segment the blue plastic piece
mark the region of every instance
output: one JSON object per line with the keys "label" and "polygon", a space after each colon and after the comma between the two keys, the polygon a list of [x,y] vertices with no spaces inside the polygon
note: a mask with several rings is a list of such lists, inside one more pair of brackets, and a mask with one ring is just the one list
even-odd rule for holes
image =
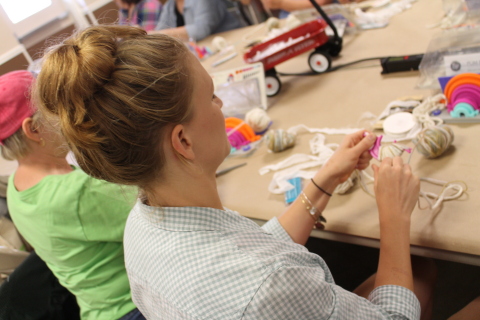
{"label": "blue plastic piece", "polygon": [[300,177],[296,177],[288,180],[287,181],[294,186],[294,188],[289,190],[285,193],[285,203],[290,204],[301,194],[302,190],[302,182]]}
{"label": "blue plastic piece", "polygon": [[469,117],[474,117],[478,115],[479,111],[477,110],[471,105],[467,103],[463,102],[456,104],[454,108],[450,113],[451,118]]}
{"label": "blue plastic piece", "polygon": [[442,112],[442,110],[438,109],[431,112],[432,117],[433,116],[437,116],[441,114]]}

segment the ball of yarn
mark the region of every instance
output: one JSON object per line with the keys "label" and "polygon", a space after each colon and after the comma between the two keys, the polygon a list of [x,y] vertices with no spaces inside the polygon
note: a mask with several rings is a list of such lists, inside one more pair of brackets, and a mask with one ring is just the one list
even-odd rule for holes
{"label": "ball of yarn", "polygon": [[452,129],[448,126],[442,125],[432,127],[423,129],[416,137],[412,142],[416,145],[416,149],[423,155],[428,158],[436,158],[443,154],[448,148],[452,143],[454,139],[454,135]]}
{"label": "ball of yarn", "polygon": [[267,141],[267,146],[269,150],[275,153],[280,152],[294,146],[296,137],[294,134],[286,132],[287,131],[280,129],[275,130],[271,130],[268,132],[266,137]]}
{"label": "ball of yarn", "polygon": [[220,36],[215,36],[212,41],[212,47],[216,49],[218,51],[220,51],[228,46],[226,39]]}
{"label": "ball of yarn", "polygon": [[380,152],[379,159],[381,160],[387,157],[393,158],[402,155],[404,151],[408,151],[412,149],[397,143],[387,145],[383,146],[380,147]]}
{"label": "ball of yarn", "polygon": [[267,19],[266,24],[267,28],[269,31],[275,28],[279,28],[280,23],[279,19],[274,17],[269,17],[271,18]]}
{"label": "ball of yarn", "polygon": [[289,30],[293,29],[301,25],[302,23],[302,21],[297,17],[293,14],[289,14],[287,18],[286,17],[285,25]]}
{"label": "ball of yarn", "polygon": [[255,108],[246,113],[245,118],[245,122],[258,134],[262,134],[266,130],[267,130],[271,123],[272,122],[270,118],[267,114],[265,110],[260,108]]}

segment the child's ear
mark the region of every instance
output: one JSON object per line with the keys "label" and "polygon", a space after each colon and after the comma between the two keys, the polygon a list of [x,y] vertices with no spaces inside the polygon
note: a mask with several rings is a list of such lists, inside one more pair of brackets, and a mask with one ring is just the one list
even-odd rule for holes
{"label": "child's ear", "polygon": [[27,138],[40,144],[41,138],[38,131],[34,126],[32,117],[27,117],[29,118],[24,119],[22,123],[22,129]]}

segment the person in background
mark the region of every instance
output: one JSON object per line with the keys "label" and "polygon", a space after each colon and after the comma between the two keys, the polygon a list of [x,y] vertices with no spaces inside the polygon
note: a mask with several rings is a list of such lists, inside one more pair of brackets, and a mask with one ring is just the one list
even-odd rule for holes
{"label": "person in background", "polygon": [[[299,10],[308,9],[313,7],[309,0],[261,0],[265,8],[270,9],[281,9],[287,11],[292,11]],[[324,5],[334,3],[339,3],[344,4],[354,2],[358,2],[362,0],[353,1],[347,0],[314,0],[320,5]]]}
{"label": "person in background", "polygon": [[227,10],[227,6],[225,0],[170,0],[162,1],[164,5],[158,24],[152,34],[161,33],[176,37],[184,41],[199,41],[212,34],[227,31],[241,27],[241,22]]}
{"label": "person in background", "polygon": [[8,207],[12,219],[19,232],[34,249],[36,253],[47,265],[62,285],[75,295],[81,311],[81,318],[90,320],[109,319],[135,320],[144,318],[131,300],[131,293],[124,263],[123,236],[127,216],[135,201],[137,193],[136,188],[126,188],[92,178],[76,167],[69,165],[65,158],[68,150],[62,137],[31,105],[29,91],[34,79],[28,71],[15,71],[0,76],[0,142],[2,155],[5,159],[18,161],[18,168],[10,177],[7,190]]}
{"label": "person in background", "polygon": [[119,20],[118,24],[122,25],[126,25],[137,26],[147,31],[154,30],[159,20],[162,9],[162,4],[157,0],[115,0],[115,2],[119,8]]}
{"label": "person in background", "polygon": [[[288,16],[290,12],[297,10],[302,10],[312,8],[314,8],[309,0],[261,0],[263,5],[265,9],[270,10],[281,10],[279,16],[280,18],[284,18]],[[351,0],[314,0],[320,5],[325,5],[333,3],[339,3],[344,4],[352,2],[358,2],[363,0],[349,1]]]}
{"label": "person in background", "polygon": [[59,121],[63,132],[82,168],[90,175],[116,183],[138,186],[143,192],[128,219],[125,231],[125,261],[135,303],[148,319],[401,319],[428,318],[436,269],[424,267],[421,278],[412,268],[410,250],[410,232],[411,214],[418,200],[420,182],[400,157],[384,159],[380,166],[374,166],[376,196],[379,213],[381,239],[378,272],[362,285],[358,295],[336,285],[329,269],[322,258],[307,251],[304,246],[314,225],[318,223],[334,189],[356,169],[366,169],[372,156],[368,151],[376,139],[373,133],[363,130],[347,136],[331,158],[305,187],[301,196],[279,217],[275,217],[262,226],[223,206],[217,189],[216,170],[230,152],[221,100],[215,95],[212,79],[192,53],[178,40],[165,35],[148,35],[140,29],[118,26],[95,26],[80,32],[54,47],[45,55],[36,87],[38,104],[42,111]]}

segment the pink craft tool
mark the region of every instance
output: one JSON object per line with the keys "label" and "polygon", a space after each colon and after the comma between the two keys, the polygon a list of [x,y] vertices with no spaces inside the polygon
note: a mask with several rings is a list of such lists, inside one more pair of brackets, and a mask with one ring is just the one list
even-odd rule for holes
{"label": "pink craft tool", "polygon": [[383,135],[378,135],[374,144],[370,149],[369,151],[373,158],[380,160],[379,157],[380,153],[381,141],[383,137]]}

